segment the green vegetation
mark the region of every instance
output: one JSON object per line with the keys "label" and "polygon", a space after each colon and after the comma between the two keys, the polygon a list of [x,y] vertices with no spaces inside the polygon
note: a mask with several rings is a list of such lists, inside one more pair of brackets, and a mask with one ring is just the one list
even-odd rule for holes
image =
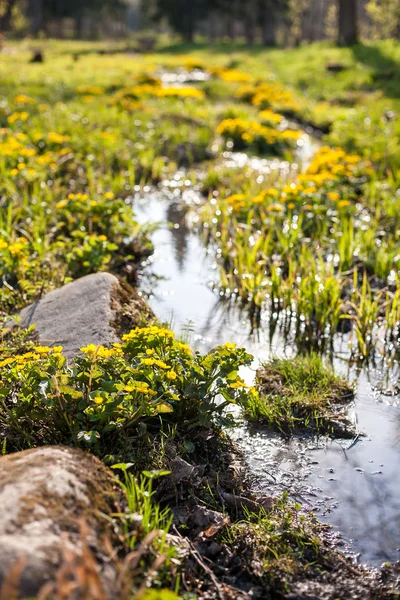
{"label": "green vegetation", "polygon": [[[106,269],[134,280],[151,248],[148,225],[139,225],[135,217],[135,194],[172,180],[178,169],[203,193],[200,202],[190,208],[201,233],[214,252],[220,270],[219,293],[248,307],[254,326],[264,326],[259,314],[266,308],[287,329],[294,327],[298,345],[321,351],[345,334],[354,358],[366,359],[377,351],[397,356],[400,319],[398,133],[399,92],[396,71],[400,58],[398,48],[389,42],[340,50],[327,44],[284,51],[246,48],[239,44],[214,47],[181,46],[146,55],[98,54],[105,44],[69,44],[43,41],[45,63],[29,65],[30,43],[12,43],[1,61],[0,147],[0,315],[6,317],[68,280]],[[300,433],[346,435],[353,432],[344,415],[353,390],[315,354],[270,362],[259,371],[256,388],[245,386],[238,369],[251,364],[252,356],[228,343],[203,356],[178,340],[166,327],[151,325],[134,330],[111,348],[88,345],[74,362],[67,364],[60,348],[38,345],[31,331],[3,331],[0,349],[0,434],[3,453],[43,444],[80,445],[122,471],[128,509],[115,516],[123,539],[120,553],[139,552],[131,590],[144,598],[143,571],[149,574],[149,599],[168,586],[170,595],[194,590],[217,598],[219,588],[213,577],[230,578],[245,589],[260,585],[262,594],[287,591],[296,577],[322,578],[335,561],[321,542],[321,530],[285,498],[262,508],[232,466],[234,450],[221,433],[221,427],[232,423],[224,408],[237,403],[248,419],[287,434]],[[194,526],[190,520],[199,508],[222,514],[222,525]],[[309,141],[304,129],[309,123],[324,130],[309,153],[300,154]],[[182,558],[168,535],[175,508],[174,535],[190,549]],[[206,563],[197,555],[191,538],[203,541]],[[218,562],[209,547],[215,539],[221,547]],[[235,163],[235,151],[246,152],[251,160]],[[394,74],[386,82],[378,74],[391,68]],[[338,73],[326,68],[333,62],[343,64]],[[190,475],[178,475],[179,466]]]}
{"label": "green vegetation", "polygon": [[245,409],[245,415],[250,421],[259,423],[284,433],[292,433],[298,431],[310,431],[314,434],[343,435],[352,435],[353,431],[345,417],[346,406],[353,397],[353,388],[343,379],[336,376],[331,368],[325,365],[322,359],[318,355],[312,354],[305,356],[298,356],[293,359],[274,359],[261,367],[257,374],[257,387],[260,394],[250,397]]}
{"label": "green vegetation", "polygon": [[[66,363],[61,346],[47,347],[26,341],[24,351],[16,353],[14,348],[2,347],[0,402],[0,431],[3,436],[3,446],[9,451],[46,444],[64,443],[89,447],[104,460],[111,453],[114,461],[126,460],[131,455],[130,432],[139,426],[154,421],[153,428],[160,428],[159,415],[171,424],[179,423],[181,428],[209,427],[214,423],[224,423],[223,410],[230,403],[244,404],[248,395],[245,384],[238,376],[238,367],[250,364],[252,357],[232,344],[218,347],[205,356],[192,352],[187,345],[175,340],[172,331],[155,326],[138,328],[123,336],[123,343],[109,348],[92,345],[82,348],[83,357],[78,357],[72,366]],[[224,396],[225,402],[216,402],[219,395]]]}
{"label": "green vegetation", "polygon": [[256,513],[246,512],[246,518],[232,526],[225,534],[225,542],[239,554],[243,556],[245,569],[250,573],[275,586],[283,591],[288,578],[295,576],[307,576],[307,571],[312,571],[312,564],[317,561],[321,550],[321,540],[318,536],[318,525],[311,517],[300,513],[300,505],[289,502],[287,494],[283,494],[270,511],[261,510]]}

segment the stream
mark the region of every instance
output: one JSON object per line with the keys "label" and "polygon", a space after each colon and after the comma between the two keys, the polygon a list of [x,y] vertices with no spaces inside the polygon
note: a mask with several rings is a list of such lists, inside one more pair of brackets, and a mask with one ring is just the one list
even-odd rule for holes
{"label": "stream", "polygon": [[[385,391],[398,380],[397,363],[389,371],[382,358],[381,364],[361,368],[349,367],[349,353],[348,334],[340,334],[334,342],[333,363],[336,371],[356,384],[355,400],[348,413],[363,436],[355,440],[315,440],[294,438],[288,441],[278,435],[241,424],[231,434],[242,450],[258,489],[269,495],[279,495],[285,490],[307,510],[312,510],[318,519],[329,524],[341,549],[360,563],[376,566],[400,560],[400,481],[398,475],[400,460],[400,423],[399,398]],[[247,313],[236,304],[230,303],[213,290],[213,284],[218,282],[218,267],[213,249],[205,247],[195,227],[187,222],[185,204],[189,206],[199,202],[199,194],[181,172],[159,189],[137,188],[134,203],[135,216],[140,223],[161,223],[152,235],[154,252],[145,266],[157,279],[151,283],[149,302],[156,316],[203,353],[230,340],[255,356],[254,366],[242,375],[249,383],[253,380],[258,363],[274,356],[289,357],[297,352],[293,336],[284,336],[279,329],[279,318],[265,310],[259,331],[252,333]],[[143,290],[148,293],[149,282],[144,281]]]}

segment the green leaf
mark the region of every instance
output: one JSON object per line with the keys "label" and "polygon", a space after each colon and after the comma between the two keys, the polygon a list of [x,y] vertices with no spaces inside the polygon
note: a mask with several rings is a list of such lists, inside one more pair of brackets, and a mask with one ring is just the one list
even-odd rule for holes
{"label": "green leaf", "polygon": [[226,375],[227,382],[228,381],[236,381],[236,380],[238,376],[238,371],[236,370],[234,370],[232,371]]}
{"label": "green leaf", "polygon": [[165,476],[169,475],[172,471],[153,469],[155,470],[147,471],[143,471],[142,474],[150,479],[154,479]]}
{"label": "green leaf", "polygon": [[67,395],[69,396],[73,399],[78,399],[82,398],[82,392],[77,390],[74,388],[70,386],[66,385],[62,385],[58,387],[60,391],[63,395]]}
{"label": "green leaf", "polygon": [[134,463],[129,462],[127,463],[118,463],[111,466],[111,469],[119,469],[125,471],[127,471],[130,467],[134,465]]}

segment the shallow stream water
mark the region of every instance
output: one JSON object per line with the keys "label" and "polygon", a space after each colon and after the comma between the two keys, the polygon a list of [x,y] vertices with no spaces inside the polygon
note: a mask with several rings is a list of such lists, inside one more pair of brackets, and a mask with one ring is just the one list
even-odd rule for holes
{"label": "shallow stream water", "polygon": [[[340,335],[335,342],[333,355],[334,369],[356,383],[355,401],[349,412],[358,430],[366,435],[352,441],[334,441],[302,439],[285,440],[280,436],[241,425],[231,433],[242,449],[257,486],[269,495],[280,494],[285,490],[324,521],[331,525],[346,553],[352,554],[360,562],[375,566],[400,559],[400,410],[397,404],[400,398],[377,392],[396,385],[398,374],[396,365],[389,370],[384,365],[357,369],[348,367],[348,336]],[[188,225],[182,205],[198,202],[199,194],[178,176],[164,190],[139,192],[134,206],[137,219],[143,223],[161,223],[152,236],[155,251],[146,268],[159,278],[153,284],[149,302],[158,318],[168,323],[175,332],[188,337],[192,345],[203,352],[228,341],[244,347],[255,357],[254,367],[242,375],[249,381],[253,380],[258,362],[274,356],[292,356],[295,352],[294,338],[282,336],[279,326],[271,330],[272,314],[263,313],[260,330],[252,334],[247,314],[236,304],[229,304],[212,289],[219,277],[214,249],[205,247],[198,233]]]}

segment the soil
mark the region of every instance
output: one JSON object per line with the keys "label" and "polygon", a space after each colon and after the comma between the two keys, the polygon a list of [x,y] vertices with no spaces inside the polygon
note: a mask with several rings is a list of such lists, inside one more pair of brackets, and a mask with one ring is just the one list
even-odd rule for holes
{"label": "soil", "polygon": [[[173,443],[166,448],[167,466],[172,474],[162,479],[157,491],[157,499],[161,504],[170,506],[174,515],[172,540],[183,548],[183,589],[207,600],[265,600],[277,598],[291,600],[373,600],[398,598],[400,593],[396,567],[381,571],[370,570],[356,565],[334,548],[329,528],[308,517],[306,528],[310,540],[318,539],[318,552],[307,547],[294,549],[298,558],[289,568],[287,559],[265,561],[265,540],[258,539],[253,525],[258,515],[265,516],[281,510],[292,510],[289,502],[287,509],[282,509],[268,496],[257,497],[252,491],[252,485],[241,454],[232,442],[217,431],[198,431],[192,438],[195,450],[190,456],[180,457]],[[235,534],[229,534],[233,527]]]}

